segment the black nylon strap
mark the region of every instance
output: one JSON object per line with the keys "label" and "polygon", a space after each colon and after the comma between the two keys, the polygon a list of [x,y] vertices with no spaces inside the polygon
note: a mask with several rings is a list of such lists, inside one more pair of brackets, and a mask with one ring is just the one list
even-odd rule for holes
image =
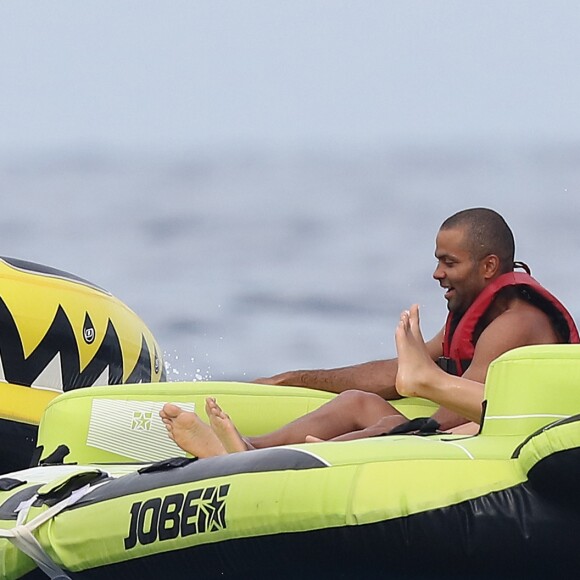
{"label": "black nylon strap", "polygon": [[430,417],[422,417],[410,420],[395,427],[388,432],[387,435],[405,434],[420,435],[430,435],[439,433],[440,424],[437,421]]}

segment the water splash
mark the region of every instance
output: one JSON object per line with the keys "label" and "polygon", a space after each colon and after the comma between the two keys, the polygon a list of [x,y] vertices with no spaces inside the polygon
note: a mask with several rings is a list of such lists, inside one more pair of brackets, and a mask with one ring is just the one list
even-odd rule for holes
{"label": "water splash", "polygon": [[168,382],[185,382],[212,381],[212,371],[207,359],[209,359],[209,354],[205,354],[206,364],[200,365],[196,357],[191,357],[183,363],[177,350],[171,351],[164,351],[164,363],[167,375]]}

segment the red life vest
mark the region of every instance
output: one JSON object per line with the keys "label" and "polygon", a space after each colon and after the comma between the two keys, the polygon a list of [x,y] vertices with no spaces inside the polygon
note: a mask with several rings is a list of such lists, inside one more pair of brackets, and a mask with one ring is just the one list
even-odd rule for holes
{"label": "red life vest", "polygon": [[578,330],[571,315],[563,305],[548,291],[527,273],[519,272],[510,272],[500,276],[488,284],[458,321],[453,313],[449,313],[445,327],[443,347],[443,356],[440,360],[440,366],[449,373],[461,376],[467,369],[473,358],[475,346],[474,334],[478,324],[500,291],[509,286],[520,287],[530,302],[546,313],[550,318],[555,328],[566,343],[580,343]]}

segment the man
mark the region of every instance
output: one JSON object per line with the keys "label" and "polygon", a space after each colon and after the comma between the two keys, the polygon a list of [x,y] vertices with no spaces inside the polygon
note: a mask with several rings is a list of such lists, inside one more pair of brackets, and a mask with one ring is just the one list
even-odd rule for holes
{"label": "man", "polygon": [[[480,420],[485,378],[489,364],[503,353],[519,346],[579,341],[578,332],[571,316],[558,300],[526,273],[514,273],[514,237],[505,220],[492,209],[474,208],[459,212],[444,221],[437,235],[435,256],[438,262],[433,276],[444,290],[449,312],[446,326],[432,339],[425,343],[420,333],[418,308],[414,306],[402,315],[396,334],[398,358],[336,369],[288,372],[256,382],[310,387],[338,393],[337,397],[325,405],[272,433],[243,440],[229,419],[213,399],[208,399],[206,409],[210,422],[209,427],[194,414],[185,412],[173,405],[166,405],[161,414],[170,436],[186,451],[201,457],[223,453],[316,440],[345,440],[384,434],[407,421],[387,400],[403,396],[422,396],[442,406],[432,417],[443,429],[458,432],[474,432]],[[446,368],[437,368],[436,361]]]}

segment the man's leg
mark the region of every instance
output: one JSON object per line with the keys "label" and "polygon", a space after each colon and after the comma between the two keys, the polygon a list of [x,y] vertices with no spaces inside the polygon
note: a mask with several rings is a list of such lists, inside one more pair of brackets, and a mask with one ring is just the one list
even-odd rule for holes
{"label": "man's leg", "polygon": [[[357,427],[355,429],[331,438],[330,441],[348,441],[385,434],[393,428],[406,420],[404,416],[398,413],[380,417],[375,423],[369,424],[382,409],[386,412],[393,413],[394,409],[390,404],[384,405],[385,401],[379,398],[375,404],[376,396],[368,397],[358,395],[354,391],[347,396],[342,397],[338,396],[332,401],[332,408],[328,403],[313,413],[306,415],[270,434],[258,437],[242,437],[228,415],[223,411],[214,398],[207,398],[206,409],[210,422],[211,427],[228,453],[238,452],[250,449],[261,448],[282,445],[283,440],[292,443],[323,441],[323,437],[310,434],[304,435],[305,431],[316,429],[313,423],[322,420],[333,423],[332,428],[341,430],[351,426]],[[342,407],[348,405],[349,414],[358,407],[351,399],[356,400],[361,415],[365,414],[365,420],[356,423],[342,413],[344,420],[339,424],[333,417],[335,413],[341,413]],[[316,432],[321,433],[320,426]],[[328,430],[329,426],[321,426]],[[340,400],[340,405],[334,402]]]}
{"label": "man's leg", "polygon": [[[407,419],[401,414],[382,417],[377,423],[359,430],[346,433],[335,437],[329,440],[334,442],[339,441],[349,441],[384,435],[388,433],[395,427],[407,421]],[[323,439],[308,435],[305,440],[308,443],[326,441]]]}
{"label": "man's leg", "polygon": [[324,440],[328,440],[373,426],[380,420],[386,417],[393,417],[394,425],[406,419],[392,405],[376,394],[355,390],[350,390],[339,394],[333,399],[315,410],[268,434],[248,438],[249,443],[256,448],[260,448],[305,442],[307,436],[312,436]]}
{"label": "man's leg", "polygon": [[[406,420],[395,408],[376,394],[353,390],[344,392],[314,411],[299,418],[271,433],[254,437],[242,438],[229,417],[212,398],[207,398],[206,407],[214,437],[209,436],[207,431],[209,427],[194,413],[184,411],[174,405],[167,404],[161,412],[161,416],[171,436],[182,449],[201,457],[256,448],[263,448],[305,442],[308,435],[323,440],[333,439],[346,434],[347,439],[359,438],[363,436],[371,436],[370,431],[365,435],[356,435],[352,433],[371,428],[381,421],[386,421],[393,426]],[[220,443],[218,447],[216,440]]]}

